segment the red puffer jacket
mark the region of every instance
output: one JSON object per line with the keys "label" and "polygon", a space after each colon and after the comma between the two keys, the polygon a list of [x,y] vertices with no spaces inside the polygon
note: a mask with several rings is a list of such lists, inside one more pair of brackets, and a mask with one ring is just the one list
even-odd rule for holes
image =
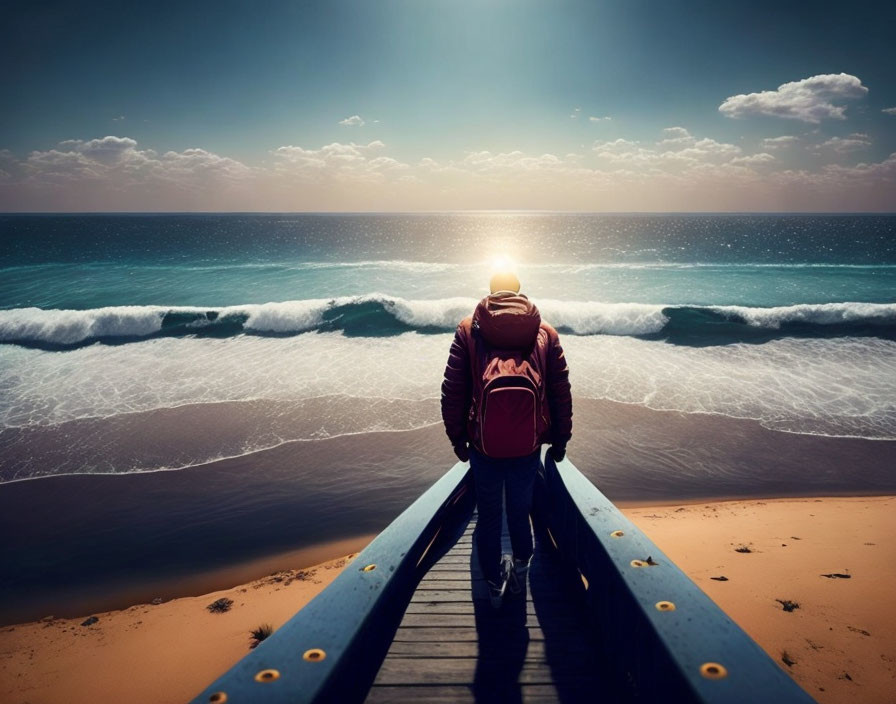
{"label": "red puffer jacket", "polygon": [[541,400],[541,414],[547,422],[539,435],[539,443],[548,443],[564,449],[571,436],[572,422],[572,405],[567,363],[556,330],[542,320],[538,308],[523,295],[500,291],[481,300],[471,316],[464,319],[458,326],[452,343],[441,389],[441,410],[446,432],[453,446],[458,447],[469,441],[479,452],[483,451],[471,410],[479,406],[480,399],[473,397],[478,391],[478,384],[474,382],[471,361],[471,350],[483,359],[486,353],[481,343],[477,346],[479,335],[493,348],[503,350],[533,350],[527,359],[541,372],[545,392]]}

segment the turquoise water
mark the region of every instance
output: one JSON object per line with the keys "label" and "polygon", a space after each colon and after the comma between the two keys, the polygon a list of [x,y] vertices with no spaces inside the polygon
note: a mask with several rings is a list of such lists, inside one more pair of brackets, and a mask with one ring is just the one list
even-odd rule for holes
{"label": "turquoise water", "polygon": [[[896,439],[896,215],[609,215],[464,213],[415,215],[142,215],[0,216],[0,443],[9,451],[0,463],[0,481],[52,473],[145,471],[183,467],[253,452],[294,440],[311,440],[359,432],[415,428],[439,422],[439,384],[454,327],[484,293],[496,257],[513,260],[526,292],[563,337],[576,397],[620,401],[657,409],[748,418],[785,433]],[[137,450],[112,462],[101,458],[102,443],[84,440],[59,463],[41,462],[29,449],[32,430],[63,432],[69,423],[91,423],[91,432],[108,439],[111,424],[133,415],[219,403],[253,403],[253,422],[235,426],[225,439],[206,444],[172,441],[165,452]]]}

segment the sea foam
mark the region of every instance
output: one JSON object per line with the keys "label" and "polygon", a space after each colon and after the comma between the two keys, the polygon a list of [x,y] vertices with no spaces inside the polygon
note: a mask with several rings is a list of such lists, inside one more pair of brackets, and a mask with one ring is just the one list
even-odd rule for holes
{"label": "sea foam", "polygon": [[[85,310],[50,310],[27,308],[0,311],[0,342],[67,347],[102,339],[133,340],[159,335],[178,336],[214,333],[218,337],[243,333],[288,335],[314,331],[343,330],[348,333],[386,335],[418,330],[429,332],[453,330],[459,320],[472,311],[477,301],[472,298],[410,299],[379,293],[365,295],[217,307],[118,306]],[[692,343],[702,338],[717,343],[721,334],[734,340],[751,332],[747,328],[776,331],[799,325],[798,334],[823,337],[830,334],[862,333],[889,337],[896,336],[896,304],[851,302],[797,305],[780,307],[696,306],[534,299],[544,318],[560,330],[577,335],[672,336],[684,337]]]}

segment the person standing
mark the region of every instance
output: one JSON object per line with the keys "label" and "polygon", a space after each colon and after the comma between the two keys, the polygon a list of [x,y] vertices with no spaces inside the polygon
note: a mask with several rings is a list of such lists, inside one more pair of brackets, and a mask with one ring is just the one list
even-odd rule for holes
{"label": "person standing", "polygon": [[[567,363],[556,330],[542,319],[536,306],[520,293],[520,283],[515,274],[505,272],[492,275],[489,295],[480,301],[472,315],[463,319],[456,328],[441,388],[441,411],[446,433],[459,460],[471,462],[479,516],[475,537],[480,566],[488,584],[492,606],[500,608],[508,581],[515,592],[525,581],[534,548],[529,520],[535,475],[540,462],[540,445],[549,443],[551,456],[558,462],[563,460],[572,429],[572,405]],[[502,502],[505,498],[513,564],[502,564],[501,545]]]}

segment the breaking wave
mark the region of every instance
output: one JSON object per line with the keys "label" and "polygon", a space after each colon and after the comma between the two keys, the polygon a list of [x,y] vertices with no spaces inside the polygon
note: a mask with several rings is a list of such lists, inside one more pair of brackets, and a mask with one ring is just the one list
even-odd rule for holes
{"label": "breaking wave", "polygon": [[[288,336],[314,331],[323,332],[341,331],[346,336],[386,337],[412,331],[425,334],[451,332],[459,320],[472,311],[477,300],[463,297],[428,300],[413,300],[377,293],[367,295],[217,307],[116,306],[84,310],[21,308],[0,311],[0,342],[47,349],[66,349],[96,342],[121,343],[156,337],[228,337],[237,335]],[[896,340],[896,303],[870,303],[848,302],[770,307],[665,305],[584,301],[535,300],[544,318],[565,334],[633,336],[695,346],[745,342],[762,342],[781,337],[821,337],[870,336]]]}

